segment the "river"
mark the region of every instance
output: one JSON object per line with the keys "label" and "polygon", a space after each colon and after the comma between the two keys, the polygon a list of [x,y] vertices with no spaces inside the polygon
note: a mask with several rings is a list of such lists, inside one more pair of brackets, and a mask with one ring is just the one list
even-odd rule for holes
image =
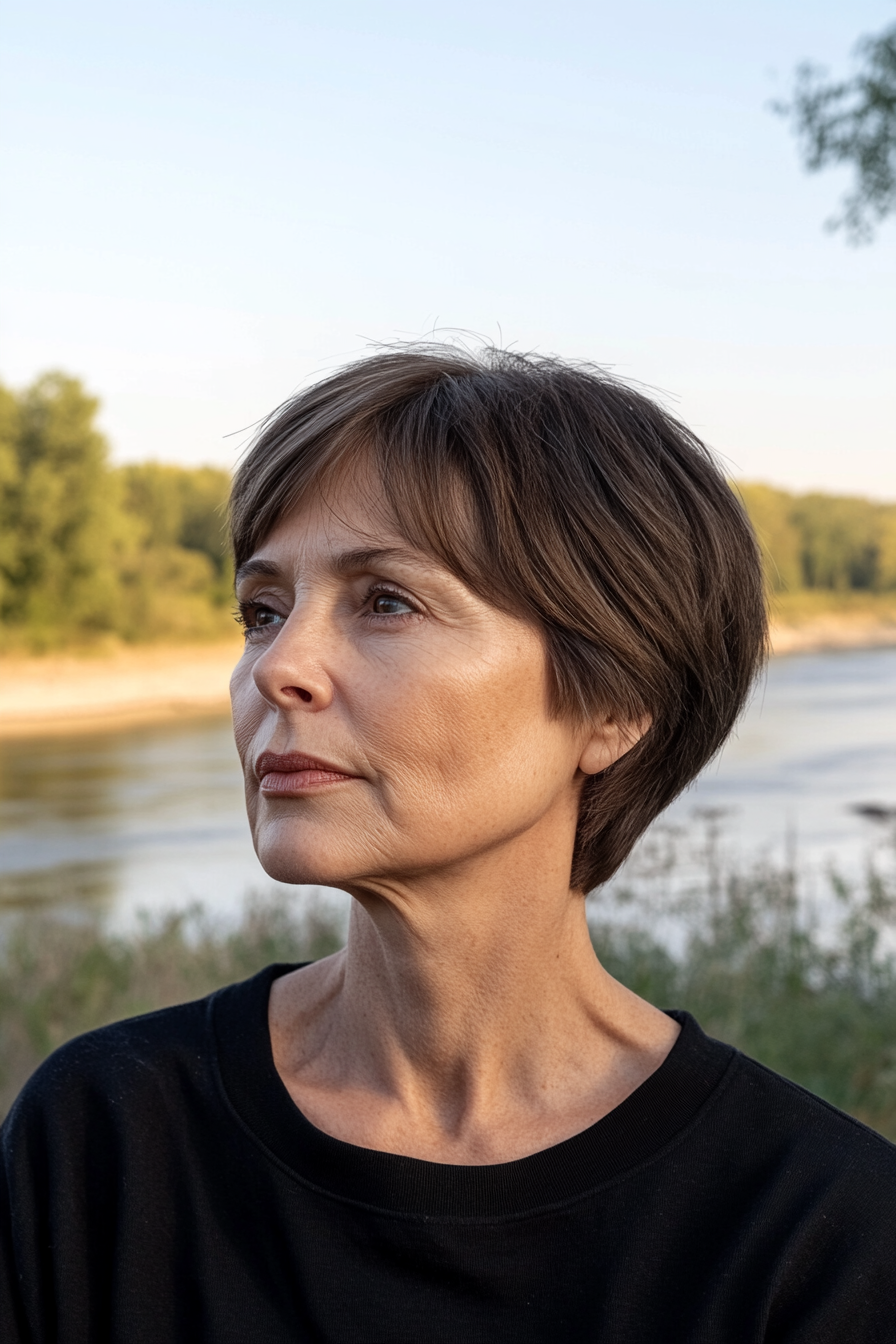
{"label": "river", "polygon": [[[0,903],[6,910],[29,907],[95,908],[126,925],[140,909],[155,911],[201,901],[211,912],[229,918],[237,914],[248,891],[269,892],[274,886],[255,858],[244,813],[241,777],[227,719],[217,716],[122,730],[38,737],[0,742]],[[887,826],[853,810],[857,807],[896,808],[896,648],[775,658],[737,731],[718,759],[659,822],[686,829],[708,813],[722,826],[727,844],[747,861],[761,855],[778,861],[788,845],[802,864],[820,869],[832,862],[846,872],[857,871],[871,850],[885,843]]]}

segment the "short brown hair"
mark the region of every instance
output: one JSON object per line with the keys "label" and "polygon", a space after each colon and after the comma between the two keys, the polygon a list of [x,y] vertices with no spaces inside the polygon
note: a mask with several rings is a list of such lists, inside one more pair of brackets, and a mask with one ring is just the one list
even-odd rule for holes
{"label": "short brown hair", "polygon": [[633,722],[649,713],[653,724],[633,749],[583,787],[571,882],[586,891],[610,878],[644,830],[720,748],[742,708],[764,655],[767,635],[764,593],[756,541],[742,506],[702,442],[653,400],[595,367],[487,348],[476,353],[444,344],[387,349],[344,368],[286,402],[265,422],[236,474],[231,501],[232,540],[237,566],[249,557],[305,492],[361,455],[373,464],[400,529],[410,543],[433,555],[483,599],[535,622],[544,633],[556,713],[582,719],[603,711]]}

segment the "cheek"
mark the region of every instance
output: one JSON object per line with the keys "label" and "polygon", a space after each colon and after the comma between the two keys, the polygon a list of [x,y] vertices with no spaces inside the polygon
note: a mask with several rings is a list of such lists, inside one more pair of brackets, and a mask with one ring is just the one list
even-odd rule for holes
{"label": "cheek", "polygon": [[439,795],[442,802],[459,795],[478,807],[485,795],[495,798],[508,789],[519,790],[538,777],[549,775],[564,733],[550,716],[544,656],[540,644],[533,648],[524,644],[455,663],[446,658],[401,680],[383,697],[366,705],[369,734],[380,742],[403,794],[411,785]]}
{"label": "cheek", "polygon": [[260,729],[266,717],[267,707],[255,684],[249,659],[245,655],[237,665],[231,677],[230,690],[234,736],[235,743],[247,780],[247,793],[254,778],[246,768],[251,763],[253,747]]}

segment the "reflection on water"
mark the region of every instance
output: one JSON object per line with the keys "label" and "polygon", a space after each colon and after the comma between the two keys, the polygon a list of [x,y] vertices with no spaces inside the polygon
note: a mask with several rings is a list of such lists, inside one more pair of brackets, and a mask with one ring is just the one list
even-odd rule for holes
{"label": "reflection on water", "polygon": [[269,890],[274,885],[255,859],[244,811],[242,780],[227,717],[215,717],[114,731],[10,741],[0,744],[0,902],[7,907],[38,904],[91,905],[120,913],[182,905],[198,899],[210,907],[235,911],[249,889]]}
{"label": "reflection on water", "polygon": [[896,649],[873,649],[787,657],[773,660],[750,708],[718,760],[710,765],[692,788],[668,810],[665,820],[675,825],[702,809],[721,810],[726,832],[742,853],[784,859],[785,847],[795,847],[801,862],[817,866],[833,862],[846,872],[859,869],[872,848],[891,842],[892,828],[882,827],[853,810],[869,804],[890,808],[896,805]]}
{"label": "reflection on water", "polygon": [[[0,742],[0,901],[6,908],[38,905],[94,906],[126,918],[137,909],[179,906],[197,899],[221,913],[235,913],[248,890],[273,888],[254,856],[243,806],[242,782],[228,720],[217,717],[116,731]],[[879,830],[849,809],[857,803],[896,805],[896,649],[792,657],[772,662],[765,686],[721,758],[666,815],[666,822],[683,823],[699,808],[723,808],[730,837],[745,851],[779,852],[788,830],[796,832],[801,859],[819,864],[832,857],[845,868],[859,863]]]}

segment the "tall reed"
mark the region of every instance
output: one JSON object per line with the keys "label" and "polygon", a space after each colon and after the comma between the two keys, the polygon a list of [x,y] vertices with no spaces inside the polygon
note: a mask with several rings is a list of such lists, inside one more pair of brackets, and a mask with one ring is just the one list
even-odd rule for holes
{"label": "tall reed", "polygon": [[[652,868],[644,863],[588,900],[595,949],[611,973],[654,1004],[690,1010],[708,1033],[728,1041],[896,1140],[896,883],[891,865],[870,862],[862,880],[849,882],[833,873],[813,885],[801,879],[797,863],[735,865],[725,862],[711,817],[707,842],[694,860],[657,841]],[[0,935],[0,1116],[39,1061],[66,1039],[103,1023],[202,995],[271,963],[305,961],[329,954],[342,944],[342,920],[320,905],[303,909],[274,898],[249,900],[238,927],[221,927],[198,907],[156,920],[145,918],[129,937],[113,935],[98,922],[74,922],[50,915],[9,915]]]}

